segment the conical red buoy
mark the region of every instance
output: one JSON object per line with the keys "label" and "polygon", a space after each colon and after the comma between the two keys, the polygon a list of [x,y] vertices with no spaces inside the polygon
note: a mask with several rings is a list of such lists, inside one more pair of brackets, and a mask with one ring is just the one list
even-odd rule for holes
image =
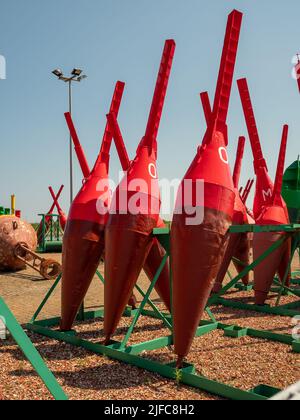
{"label": "conical red buoy", "polygon": [[[157,158],[157,136],[173,60],[175,49],[175,44],[174,40],[168,40],[165,45],[146,132],[137,150],[136,158],[131,164],[125,177],[118,187],[115,193],[105,236],[106,243],[105,286],[105,309],[104,332],[108,344],[117,327],[136,282],[152,246],[152,231],[158,224],[161,205],[156,164]],[[116,116],[110,115],[111,120]],[[117,124],[113,124],[114,129]]]}
{"label": "conical red buoy", "polygon": [[[277,171],[275,187],[268,173],[267,165],[263,155],[250,96],[248,85],[246,79],[238,80],[238,85],[254,157],[254,166],[257,179],[254,203],[254,213],[256,224],[261,225],[266,225],[289,224],[289,217],[287,207],[281,195],[281,190],[288,132],[288,126],[284,127]],[[254,269],[255,297],[255,303],[262,306],[265,302],[277,271],[283,280],[288,267],[287,262],[290,258],[290,244],[289,240],[273,253],[258,266]],[[283,235],[279,233],[258,233],[254,235],[253,246],[254,260],[258,258],[274,243]]]}
{"label": "conical red buoy", "polygon": [[272,197],[274,185],[268,173],[267,163],[264,158],[262,150],[251,100],[247,81],[245,78],[237,81],[248,131],[254,158],[254,166],[256,177],[256,186],[253,209],[255,220],[260,216],[262,208],[270,203]]}
{"label": "conical red buoy", "polygon": [[[251,237],[246,233],[239,234],[232,234],[229,241],[218,275],[213,288],[213,293],[217,293],[223,288],[223,282],[231,262],[234,257],[243,262],[243,264],[241,264],[234,262],[235,267],[239,273],[244,270],[244,264],[248,264],[249,264],[250,260]],[[240,137],[239,140],[236,161],[233,176],[233,180],[236,196],[234,209],[233,224],[243,224],[248,223],[249,217],[248,219],[247,210],[242,200],[238,189],[245,146],[245,137]],[[207,92],[200,93],[200,95],[206,121],[208,126],[212,117],[212,113],[209,96]],[[249,281],[249,274],[243,278],[243,284],[248,285]]]}
{"label": "conical red buoy", "polygon": [[49,229],[50,224],[51,220],[51,217],[47,216],[52,214],[55,208],[55,200],[58,200],[63,190],[64,186],[65,185],[62,185],[59,190],[56,196],[52,197],[55,198],[55,199],[50,209],[45,218],[44,224],[45,222],[45,227],[43,227],[43,222],[42,220],[37,230],[37,232],[38,244],[40,245],[42,241],[43,237],[43,229],[45,230],[45,234]]}
{"label": "conical red buoy", "polygon": [[[231,234],[227,248],[212,292],[217,293],[222,289],[224,279],[227,273],[233,257],[235,257],[243,263],[249,265],[250,261],[250,241],[247,233],[238,233],[234,234]],[[242,225],[248,223],[247,210],[242,200],[238,189],[245,146],[245,137],[240,137],[238,145],[236,161],[233,176],[233,181],[235,189],[235,199],[233,219],[232,223],[235,225]],[[245,269],[245,265],[233,262],[239,274]],[[242,280],[245,285],[249,285],[249,275],[246,275]]]}
{"label": "conical red buoy", "polygon": [[227,127],[226,123],[242,19],[242,13],[234,10],[229,16],[214,104],[208,128],[202,144],[179,189],[171,231],[171,262],[173,282],[173,300],[174,336],[175,352],[178,356],[177,366],[180,368],[184,359],[188,354],[219,270],[228,241],[228,230],[232,222],[234,210],[235,191],[230,170],[226,147],[228,142],[227,137]]}
{"label": "conical red buoy", "polygon": [[53,190],[51,186],[49,186],[49,190],[51,195],[53,199],[59,215],[59,220],[62,231],[64,232],[67,221],[67,217],[63,211],[60,205],[56,196],[55,195]]}
{"label": "conical red buoy", "polygon": [[[63,261],[61,330],[70,330],[100,262],[101,257],[104,249],[104,230],[108,217],[108,210],[110,203],[110,190],[108,178],[109,164],[109,154],[112,141],[112,137],[107,123],[104,135],[100,153],[93,169],[89,176],[85,180],[79,193],[72,204],[68,218],[63,241]],[[118,82],[115,89],[110,111],[118,114],[124,90],[124,83]],[[86,165],[86,174],[88,169],[88,165]],[[66,120],[69,118],[67,113]]]}
{"label": "conical red buoy", "polygon": [[[151,249],[147,257],[143,268],[151,283],[152,282],[166,254],[166,252],[157,239],[153,239]],[[109,114],[107,118],[113,133],[114,138],[119,156],[124,172],[128,171],[131,164],[125,148],[122,134],[115,115]],[[171,311],[170,294],[170,277],[169,262],[167,262],[164,267],[155,285],[155,289],[161,299],[169,311]],[[166,226],[164,222],[159,218],[156,228],[165,228]]]}
{"label": "conical red buoy", "polygon": [[[258,266],[254,271],[255,281],[254,279],[255,300],[256,304],[261,305],[265,304],[277,271],[284,278],[287,269],[290,256],[290,241],[285,243]],[[289,220],[287,208],[281,197],[282,183],[284,172],[284,165],[286,152],[288,133],[288,126],[284,126],[282,141],[279,158],[275,184],[271,204],[263,208],[261,214],[257,220],[257,224],[262,225],[274,225],[289,224]],[[278,240],[285,234],[283,233],[259,233],[254,236],[254,257],[256,260],[260,256]]]}

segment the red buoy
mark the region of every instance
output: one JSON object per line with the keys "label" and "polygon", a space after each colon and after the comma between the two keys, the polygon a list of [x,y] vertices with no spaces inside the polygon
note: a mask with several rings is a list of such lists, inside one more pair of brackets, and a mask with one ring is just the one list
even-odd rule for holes
{"label": "red buoy", "polygon": [[245,78],[237,81],[244,113],[254,159],[254,168],[256,176],[256,186],[253,209],[255,220],[259,217],[263,207],[269,203],[272,197],[274,185],[269,175],[266,160],[264,159],[257,127],[252,104],[247,81]]}
{"label": "red buoy", "polygon": [[[254,272],[255,279],[254,280],[255,300],[256,304],[261,305],[265,304],[277,271],[282,280],[288,269],[291,252],[291,242],[288,240],[257,267]],[[289,218],[286,204],[284,203],[281,195],[287,144],[288,132],[288,126],[286,125],[283,130],[282,140],[277,169],[276,178],[273,195],[270,204],[264,207],[257,221],[257,225],[274,225],[289,224]],[[254,236],[254,259],[258,258],[279,239],[287,234],[281,233],[259,233]]]}
{"label": "red buoy", "polygon": [[47,216],[52,214],[55,208],[55,200],[58,200],[63,190],[64,186],[65,185],[62,185],[59,190],[56,196],[54,194],[55,199],[50,209],[45,218],[44,224],[45,222],[45,228],[43,225],[43,221],[41,221],[37,230],[37,233],[38,243],[41,244],[43,237],[43,229],[44,229],[46,233],[49,229],[50,224],[51,220],[51,217]]}
{"label": "red buoy", "polygon": [[49,190],[51,195],[53,199],[59,215],[59,220],[62,231],[64,231],[66,226],[67,221],[67,217],[65,213],[63,211],[58,201],[58,198],[56,197],[54,192],[51,186],[49,186]]}
{"label": "red buoy", "polygon": [[[250,236],[246,233],[230,234],[230,239],[213,289],[213,293],[218,293],[222,288],[224,279],[228,271],[230,265],[234,257],[238,260],[242,262],[242,264],[234,261],[235,268],[239,274],[245,269],[245,265],[249,265],[250,261]],[[248,223],[248,219],[247,210],[243,202],[239,192],[239,186],[242,163],[246,141],[245,137],[240,137],[239,140],[235,165],[233,177],[233,181],[235,189],[235,198],[233,219],[232,223],[235,225],[242,225]],[[249,275],[246,275],[242,280],[245,285],[249,285]]]}
{"label": "red buoy", "polygon": [[[289,223],[289,217],[286,205],[281,195],[281,190],[288,133],[288,126],[284,127],[277,171],[275,187],[268,173],[267,165],[263,155],[250,96],[248,85],[246,79],[240,79],[238,83],[241,99],[247,125],[254,158],[254,167],[257,179],[254,203],[254,213],[256,224],[261,225],[277,225]],[[291,247],[290,241],[288,241],[274,252],[258,266],[254,269],[255,297],[255,303],[262,306],[265,302],[277,271],[282,281],[288,268],[288,263],[290,259]],[[267,233],[258,233],[254,235],[253,247],[254,257],[255,261],[259,257],[278,240],[282,237],[281,233]]]}
{"label": "red buoy", "polygon": [[[166,252],[157,239],[155,237],[152,241],[152,245],[143,267],[144,270],[151,283],[161,264],[166,254]],[[123,170],[126,172],[130,169],[131,164],[125,148],[122,134],[117,120],[115,114],[109,114],[107,117],[109,123],[112,131]],[[168,310],[171,311],[170,292],[170,279],[169,260],[165,265],[156,283],[155,288],[156,291]],[[164,222],[159,217],[156,227],[161,229],[166,227]]]}
{"label": "red buoy", "polygon": [[[169,79],[175,50],[175,44],[174,40],[168,40],[165,45],[146,132],[137,150],[136,157],[131,163],[126,175],[116,190],[113,201],[105,236],[106,248],[105,280],[105,310],[104,331],[106,338],[108,344],[119,323],[129,298],[138,279],[140,273],[152,246],[152,232],[159,222],[160,205],[161,205],[156,162],[157,158],[157,136]],[[111,115],[111,120],[115,116]]]}
{"label": "red buoy", "polygon": [[[108,124],[107,124],[104,135],[100,153],[93,169],[89,175],[84,181],[82,188],[73,202],[70,210],[63,240],[63,268],[62,287],[61,330],[70,330],[100,262],[104,249],[104,230],[108,217],[108,209],[110,205],[110,197],[111,197],[108,178],[110,151],[112,139]],[[119,111],[125,84],[119,81],[116,86],[110,110],[117,115]],[[83,174],[87,176],[88,166],[87,164]],[[70,117],[67,113],[66,118],[70,127]]]}
{"label": "red buoy", "polygon": [[[244,233],[232,234],[229,241],[218,275],[213,288],[213,293],[217,293],[223,288],[223,282],[233,257],[242,262],[242,264],[234,261],[234,265],[239,273],[244,270],[245,264],[249,265],[250,259],[251,238],[250,234]],[[240,137],[239,140],[236,160],[233,177],[233,181],[236,195],[234,209],[233,224],[244,224],[249,222],[249,217],[247,213],[247,210],[238,189],[245,146],[245,137]],[[212,113],[209,96],[207,92],[200,93],[200,95],[206,121],[208,126],[212,117]],[[249,285],[249,275],[246,275],[242,280],[245,285]]]}
{"label": "red buoy", "polygon": [[173,302],[174,336],[175,352],[178,356],[177,366],[180,368],[184,359],[188,354],[218,273],[229,238],[228,230],[232,222],[234,211],[235,192],[226,149],[228,143],[227,128],[226,123],[242,19],[242,13],[234,10],[229,16],[214,104],[211,118],[203,142],[180,187],[174,214],[171,232],[171,249],[172,257],[171,262],[173,282]]}

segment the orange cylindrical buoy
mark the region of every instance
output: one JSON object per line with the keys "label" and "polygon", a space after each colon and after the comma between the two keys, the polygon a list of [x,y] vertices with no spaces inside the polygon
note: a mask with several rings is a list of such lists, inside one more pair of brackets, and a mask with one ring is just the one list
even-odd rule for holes
{"label": "orange cylindrical buoy", "polygon": [[175,44],[173,40],[166,41],[149,118],[145,135],[137,150],[136,157],[129,167],[127,173],[115,192],[105,237],[106,244],[105,285],[105,316],[104,322],[105,344],[109,343],[112,336],[115,332],[140,273],[145,263],[153,242],[152,233],[159,223],[160,203],[160,196],[157,171],[157,136],[169,79],[175,50]]}
{"label": "orange cylindrical buoy", "polygon": [[[100,262],[104,249],[104,230],[107,222],[111,196],[108,177],[109,169],[109,154],[112,141],[112,137],[107,123],[104,135],[100,153],[93,169],[88,178],[85,178],[83,185],[80,191],[72,204],[64,234],[63,245],[63,269],[62,284],[61,329],[67,331],[71,329],[81,304],[86,294]],[[118,82],[115,89],[110,111],[118,114],[124,89],[124,83]],[[66,114],[67,121],[70,127],[70,115]]]}
{"label": "orange cylindrical buoy", "polygon": [[177,367],[181,369],[184,358],[188,355],[197,329],[218,273],[229,238],[228,231],[232,221],[234,211],[235,191],[231,174],[226,147],[228,143],[227,128],[226,124],[242,19],[242,14],[236,10],[229,15],[214,104],[208,128],[201,146],[180,187],[175,208],[171,232],[171,262],[173,282],[173,300],[172,304],[173,314],[175,352],[178,357]]}

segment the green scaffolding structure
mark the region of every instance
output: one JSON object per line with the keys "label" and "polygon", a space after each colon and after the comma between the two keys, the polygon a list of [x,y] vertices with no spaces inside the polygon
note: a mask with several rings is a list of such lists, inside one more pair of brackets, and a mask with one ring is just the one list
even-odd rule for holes
{"label": "green scaffolding structure", "polygon": [[[159,374],[164,377],[227,399],[236,400],[266,400],[277,394],[280,390],[261,384],[252,390],[246,391],[218,382],[197,374],[194,366],[186,363],[183,369],[177,371],[175,363],[163,364],[147,358],[143,352],[148,352],[167,347],[173,345],[173,335],[172,314],[161,312],[150,298],[151,294],[160,275],[170,255],[170,229],[154,229],[154,235],[166,250],[166,254],[148,290],[144,291],[137,285],[137,289],[143,299],[138,309],[134,310],[128,307],[123,316],[132,318],[131,324],[122,340],[118,342],[115,341],[106,346],[90,342],[79,337],[75,331],[67,332],[62,332],[56,329],[59,325],[61,318],[55,318],[43,320],[38,320],[39,315],[60,281],[60,276],[56,281],[37,310],[27,328],[41,335],[82,348],[95,353]],[[295,341],[291,335],[275,333],[271,331],[259,330],[241,327],[237,325],[228,325],[217,322],[211,310],[211,306],[218,303],[224,293],[232,287],[249,271],[259,264],[283,242],[278,241],[256,261],[228,285],[224,287],[220,294],[210,300],[206,309],[211,320],[201,322],[196,333],[196,337],[204,336],[216,330],[223,330],[225,336],[235,338],[247,336],[270,340],[290,346],[293,351],[300,352],[300,341]],[[170,331],[169,335],[132,345],[128,344],[141,315],[160,319],[166,328]],[[82,307],[77,319],[81,321],[92,320],[98,318],[103,318],[104,314],[103,308],[97,311],[85,312]],[[290,234],[300,233],[300,225],[279,227]],[[244,226],[233,226],[232,232],[240,231]],[[266,227],[256,227],[257,231],[262,231]],[[103,284],[105,280],[101,275],[97,274]],[[172,272],[171,274],[171,292],[172,290]],[[146,305],[150,306],[151,310],[146,309]],[[268,227],[273,231],[274,227]]]}
{"label": "green scaffolding structure", "polygon": [[62,252],[62,243],[63,233],[60,226],[60,216],[56,214],[38,214],[41,218],[41,229],[40,236],[38,239],[38,244],[39,244],[37,252],[42,253],[51,253],[56,252],[54,253]]}
{"label": "green scaffolding structure", "polygon": [[[299,251],[300,241],[300,224],[292,224],[294,225],[274,226],[259,226],[255,225],[231,226],[230,233],[244,233],[281,232],[285,232],[284,236],[270,247],[263,255],[243,270],[244,271],[234,278],[229,273],[231,280],[222,290],[210,299],[209,304],[218,304],[236,309],[246,310],[275,315],[290,317],[300,316],[300,288],[286,287],[286,281],[291,270],[292,262]],[[281,245],[289,239],[292,239],[292,250],[290,262],[285,274],[285,277],[281,283],[278,278],[274,278],[274,288],[271,290],[278,293],[276,304],[272,307],[269,305],[260,306],[241,302],[223,297],[230,289],[235,288],[239,290],[249,291],[253,289],[253,285],[245,286],[240,282],[243,277],[248,274],[273,252],[277,250]],[[283,305],[279,305],[283,295],[291,295],[299,297],[299,300],[289,304]],[[292,281],[293,284],[298,285],[299,281],[296,277]],[[296,276],[300,273],[295,271],[294,275]],[[237,261],[242,265],[242,261]]]}
{"label": "green scaffolding structure", "polygon": [[8,307],[3,299],[0,296],[0,315],[4,323],[6,328],[10,333],[19,347],[38,375],[44,383],[53,397],[57,400],[66,400],[68,399],[66,395],[59,384],[54,376],[48,368],[40,355]]}

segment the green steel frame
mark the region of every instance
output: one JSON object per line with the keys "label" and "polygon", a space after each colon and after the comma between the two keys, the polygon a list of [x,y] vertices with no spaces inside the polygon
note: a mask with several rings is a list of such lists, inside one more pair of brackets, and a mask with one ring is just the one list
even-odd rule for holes
{"label": "green steel frame", "polygon": [[[289,287],[285,286],[286,280],[290,271],[295,254],[299,252],[300,240],[300,224],[291,224],[293,225],[269,226],[248,225],[240,226],[231,226],[230,233],[242,233],[251,232],[255,233],[268,232],[283,232],[287,234],[275,243],[262,255],[255,261],[244,269],[243,272],[234,278],[228,273],[230,277],[230,282],[222,288],[220,292],[212,297],[209,301],[209,305],[218,304],[232,308],[282,316],[293,317],[300,315],[300,300],[290,304],[279,306],[281,298],[284,294],[293,295],[300,298],[300,292],[299,288]],[[249,291],[253,289],[253,285],[245,286],[239,282],[243,277],[248,274],[263,261],[273,252],[281,246],[281,245],[290,238],[292,238],[292,255],[285,276],[283,283],[279,282],[278,278],[274,279],[274,287],[271,291],[278,292],[278,296],[275,307],[271,307],[270,305],[260,306],[245,303],[223,297],[230,289],[235,288],[241,290]],[[291,283],[297,285],[300,282],[295,278]],[[294,275],[299,274],[296,271]]]}
{"label": "green steel frame", "polygon": [[5,323],[6,327],[25,356],[46,386],[49,391],[53,397],[57,400],[66,400],[68,399],[66,395],[59,384],[54,376],[48,368],[40,355],[10,310],[3,299],[0,296],[0,315]]}
{"label": "green steel frame", "polygon": [[[164,364],[148,359],[141,355],[144,351],[151,351],[169,346],[173,344],[172,314],[162,313],[150,298],[152,292],[163,268],[171,254],[170,249],[170,229],[155,229],[154,234],[163,246],[167,253],[152,282],[146,293],[137,285],[137,289],[143,299],[139,308],[135,310],[127,308],[123,316],[132,317],[132,322],[126,334],[121,342],[111,342],[108,346],[92,343],[77,336],[75,331],[63,332],[52,329],[59,326],[60,318],[55,318],[43,320],[37,320],[44,306],[61,280],[61,276],[57,279],[34,315],[27,328],[41,335],[82,348],[95,353],[101,355],[157,373],[164,377],[175,380],[183,384],[194,387],[221,397],[234,400],[266,400],[281,391],[266,385],[261,385],[249,391],[241,390],[196,374],[194,366],[187,363],[179,372],[175,367],[175,363]],[[232,325],[218,323],[210,309],[213,304],[219,304],[223,294],[232,287],[249,271],[264,260],[267,256],[281,245],[282,241],[277,242],[269,250],[250,266],[246,268],[239,278],[233,280],[229,286],[225,286],[221,293],[210,300],[206,309],[211,321],[201,321],[195,336],[200,337],[216,330],[223,330],[225,336],[235,338],[247,336],[278,342],[288,345],[296,352],[300,352],[300,341],[295,341],[291,335],[275,333],[271,331],[259,330]],[[128,345],[131,336],[138,321],[141,316],[153,317],[162,321],[165,327],[170,330],[170,335],[133,345]],[[83,306],[78,315],[77,321],[85,321],[104,317],[103,307],[97,311],[85,312]],[[292,233],[299,233],[300,225],[293,226]],[[245,229],[245,227],[235,226],[232,231]],[[105,279],[97,272],[99,278],[103,284]],[[292,226],[284,227],[284,231],[290,231]],[[147,303],[151,307],[151,311],[146,309]],[[170,281],[172,286],[172,274]],[[259,309],[253,306],[254,310]],[[260,227],[250,227],[255,229]]]}
{"label": "green steel frame", "polygon": [[[60,252],[62,251],[62,238],[63,234],[61,230],[59,218],[61,217],[56,214],[38,214],[43,219],[41,220],[42,226],[42,231],[41,238],[38,238],[39,245],[38,250],[39,253]],[[49,218],[51,219],[48,227],[45,219]]]}

